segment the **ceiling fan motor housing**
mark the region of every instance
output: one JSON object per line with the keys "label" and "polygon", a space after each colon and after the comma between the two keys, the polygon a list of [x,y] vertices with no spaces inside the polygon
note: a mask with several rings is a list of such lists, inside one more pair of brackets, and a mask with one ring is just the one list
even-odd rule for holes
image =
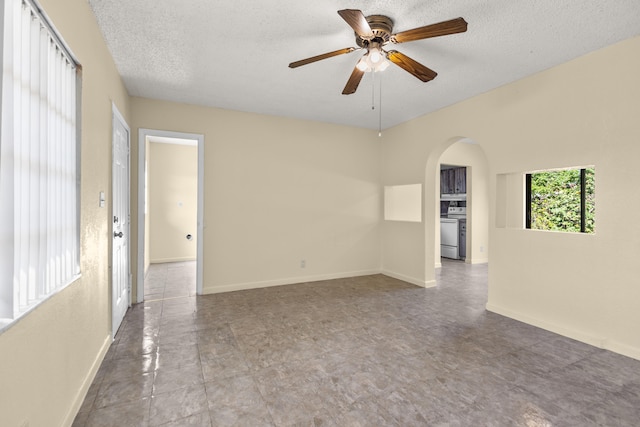
{"label": "ceiling fan motor housing", "polygon": [[[372,71],[382,71],[391,63],[395,64],[423,82],[428,82],[436,77],[437,73],[402,53],[395,50],[386,51],[382,48],[389,43],[402,43],[464,32],[467,30],[467,23],[462,17],[416,28],[398,33],[392,34],[394,21],[386,15],[372,15],[365,17],[361,10],[353,9],[344,9],[337,12],[354,31],[356,44],[361,49],[366,49],[366,54],[362,56],[354,68],[342,93],[347,95],[355,92],[365,72]],[[352,52],[358,48],[350,47],[337,50],[290,63],[288,67],[293,68]],[[381,59],[385,57],[387,61]]]}
{"label": "ceiling fan motor housing", "polygon": [[391,18],[383,15],[373,15],[366,17],[367,22],[368,22],[373,34],[373,38],[363,38],[356,33],[356,44],[360,47],[367,48],[371,42],[375,42],[382,46],[388,43],[391,37],[393,26],[393,22]]}

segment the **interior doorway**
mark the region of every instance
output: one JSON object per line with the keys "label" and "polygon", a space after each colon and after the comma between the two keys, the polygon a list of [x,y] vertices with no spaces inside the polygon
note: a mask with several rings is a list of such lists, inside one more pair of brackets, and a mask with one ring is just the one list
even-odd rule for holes
{"label": "interior doorway", "polygon": [[[147,129],[139,129],[138,196],[138,229],[137,302],[145,301],[145,275],[150,269],[152,262],[163,268],[154,268],[154,272],[163,271],[178,274],[183,271],[187,272],[195,266],[195,290],[198,295],[202,294],[203,214],[203,195],[204,135],[196,134]],[[195,195],[191,194],[194,178],[196,182]],[[191,152],[195,150],[195,162],[190,162],[194,157]],[[195,210],[195,222],[190,216]]]}
{"label": "interior doorway", "polygon": [[465,261],[467,257],[467,215],[471,213],[467,211],[467,181],[471,176],[467,172],[467,167],[462,165],[440,164],[440,257],[450,260]]}
{"label": "interior doorway", "polygon": [[[478,264],[487,263],[489,259],[489,171],[487,159],[480,145],[469,138],[451,138],[442,148],[441,154],[434,156],[431,170],[435,179],[434,216],[437,220],[433,224],[433,238],[434,269],[444,266],[444,261],[459,262],[463,260],[469,264]],[[443,248],[442,222],[444,217],[448,227],[447,236],[449,247]],[[456,241],[453,237],[457,237],[457,247],[452,249]]]}

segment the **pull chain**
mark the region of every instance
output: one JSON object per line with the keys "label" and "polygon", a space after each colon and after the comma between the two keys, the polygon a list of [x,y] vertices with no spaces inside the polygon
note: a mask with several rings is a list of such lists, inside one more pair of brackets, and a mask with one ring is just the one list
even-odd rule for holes
{"label": "pull chain", "polygon": [[379,132],[378,136],[381,137],[382,135],[381,121],[382,115],[382,78],[379,78]]}
{"label": "pull chain", "polygon": [[371,96],[372,94],[371,101],[371,109],[374,110],[375,110],[375,71],[373,71],[371,72],[372,78],[372,91]]}

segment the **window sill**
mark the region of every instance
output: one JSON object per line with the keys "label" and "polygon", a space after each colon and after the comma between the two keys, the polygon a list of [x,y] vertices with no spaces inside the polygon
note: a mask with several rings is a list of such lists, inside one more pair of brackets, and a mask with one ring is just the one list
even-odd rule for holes
{"label": "window sill", "polygon": [[10,329],[17,324],[31,313],[36,310],[40,307],[47,301],[80,279],[83,275],[78,274],[71,280],[65,285],[58,288],[52,293],[46,297],[36,303],[30,307],[13,319],[9,318],[0,318],[0,336],[5,332]]}

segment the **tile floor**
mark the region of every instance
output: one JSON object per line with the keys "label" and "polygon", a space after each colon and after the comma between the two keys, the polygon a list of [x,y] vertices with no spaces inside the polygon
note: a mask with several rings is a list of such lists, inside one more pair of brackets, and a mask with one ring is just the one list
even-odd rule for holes
{"label": "tile floor", "polygon": [[74,426],[545,426],[638,426],[640,418],[640,361],[598,349],[486,311],[484,307],[487,297],[487,266],[444,261],[436,288],[424,289],[380,275],[194,297],[194,264],[154,265],[147,282],[147,302],[130,308],[76,419]]}

